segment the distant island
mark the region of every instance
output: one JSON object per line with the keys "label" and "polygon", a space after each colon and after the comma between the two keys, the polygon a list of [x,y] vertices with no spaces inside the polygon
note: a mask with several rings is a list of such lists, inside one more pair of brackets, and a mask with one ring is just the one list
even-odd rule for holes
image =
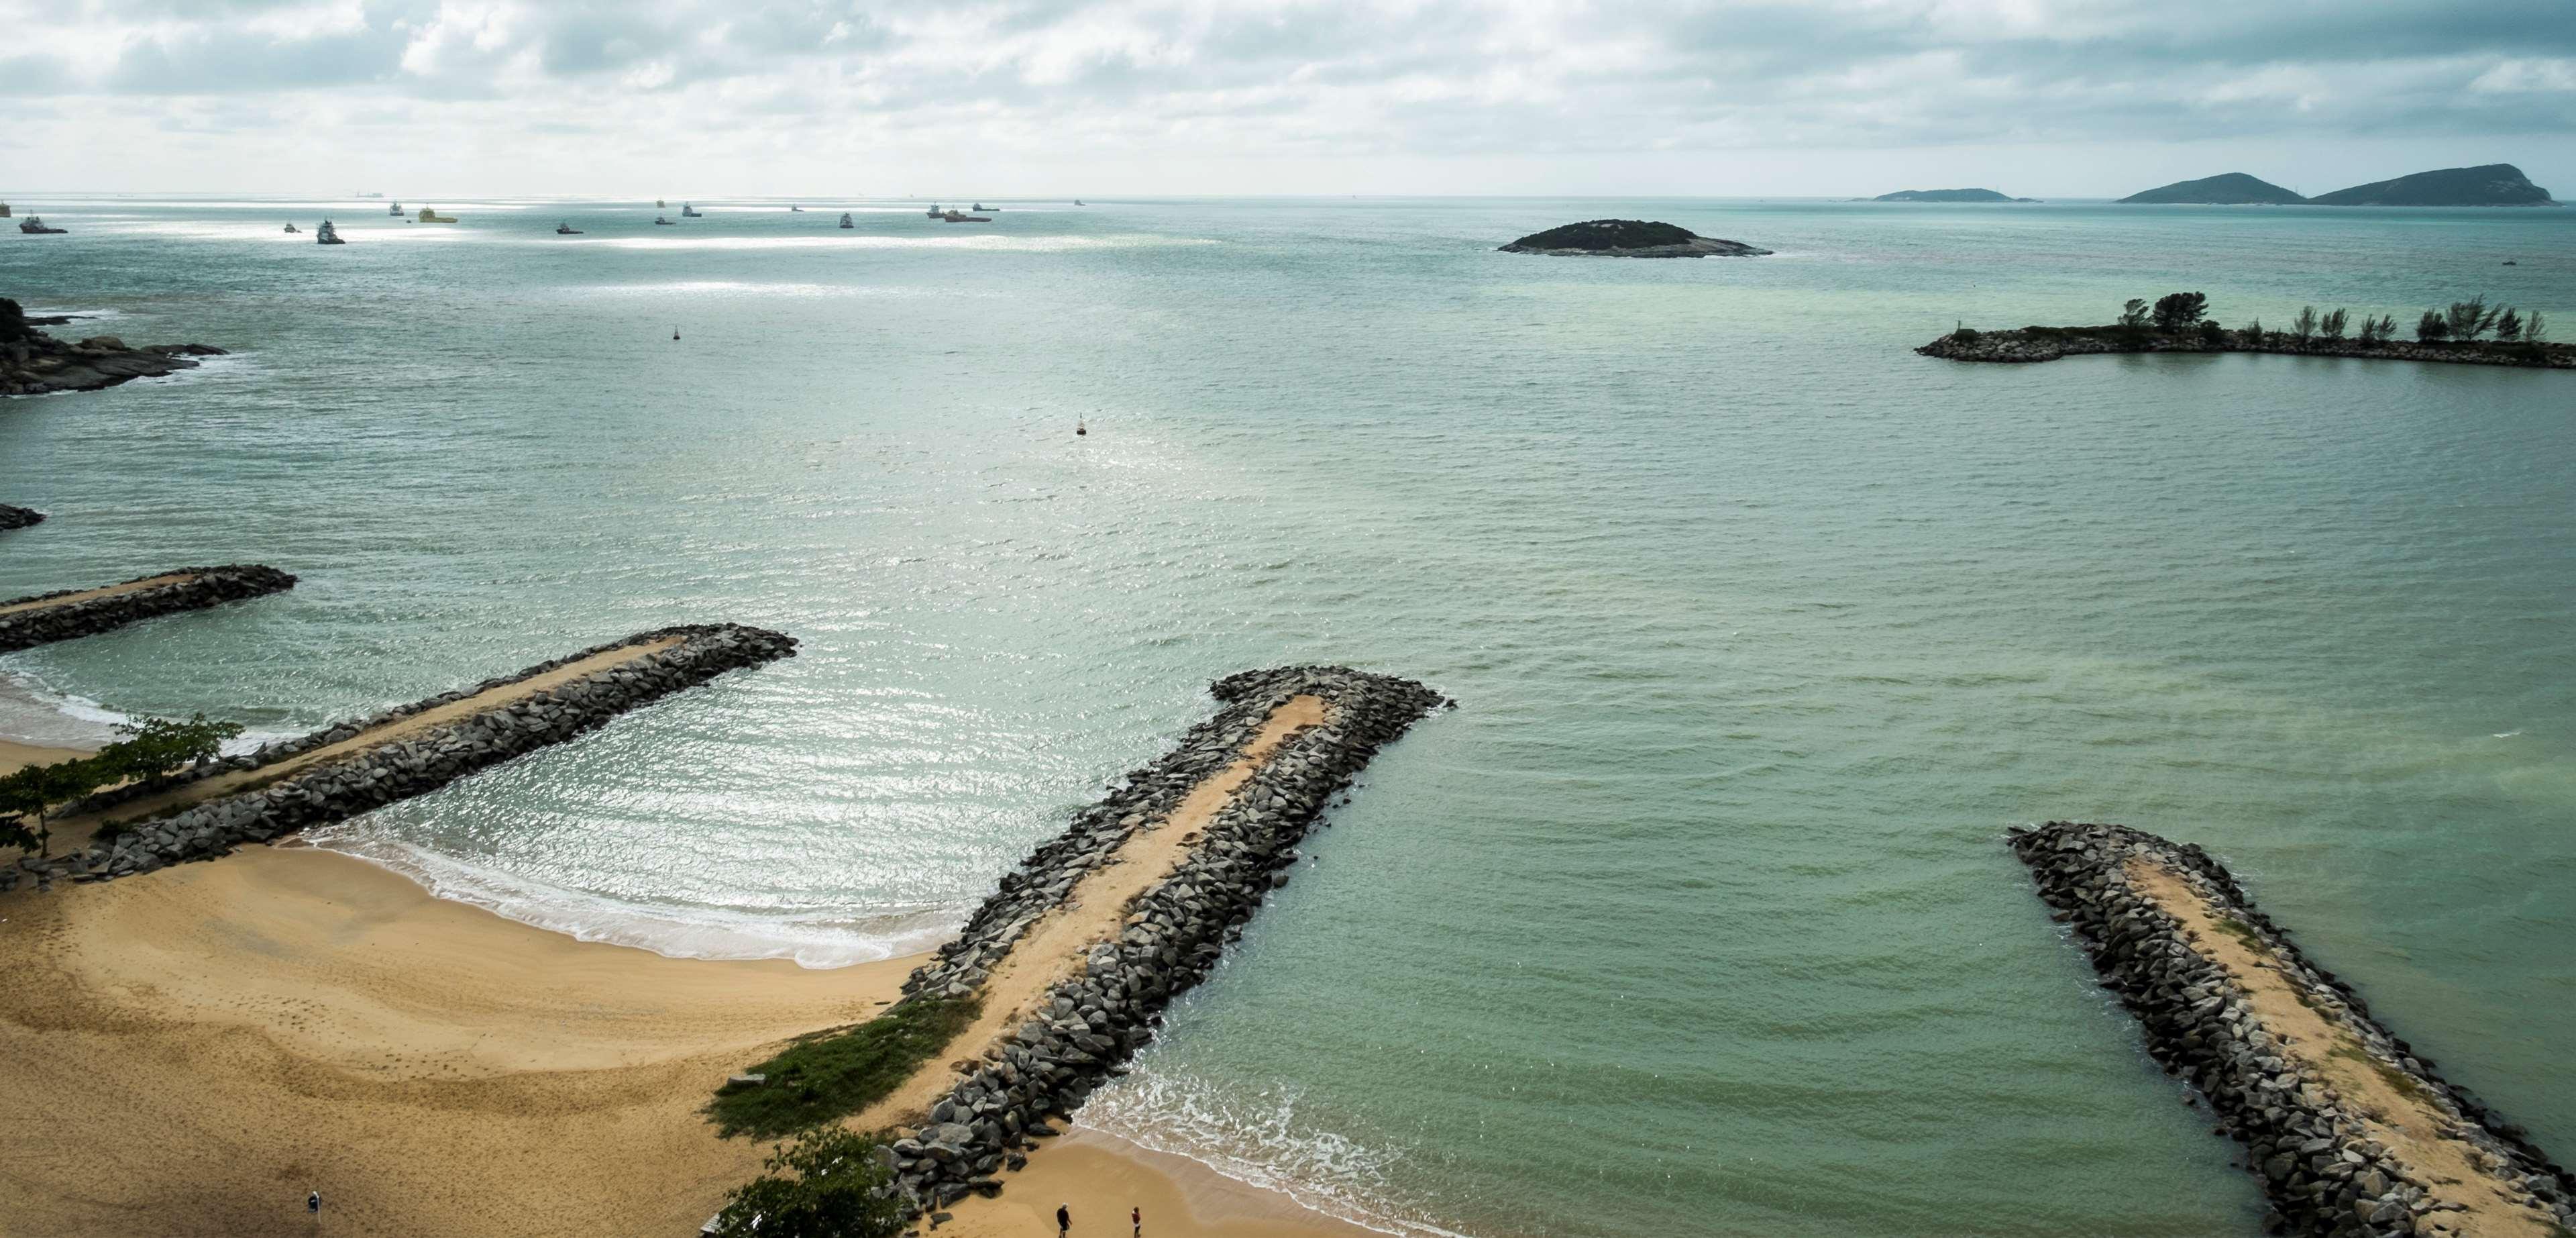
{"label": "distant island", "polygon": [[2320,314],[2314,306],[2304,307],[2286,330],[2266,329],[2257,317],[2233,330],[2206,316],[2207,298],[2200,292],[2175,292],[2150,303],[2143,299],[2128,300],[2117,323],[2088,326],[2028,326],[2015,330],[1983,331],[1963,326],[1915,350],[1922,355],[1967,362],[2033,363],[2079,354],[2256,352],[2295,355],[2375,358],[2433,362],[2576,369],[2576,345],[2548,342],[2546,316],[2488,303],[2483,295],[2425,311],[2414,326],[2414,342],[2397,340],[2394,316],[2365,314],[2356,321],[2342,308]]}
{"label": "distant island", "polygon": [[157,377],[199,365],[194,357],[224,354],[222,349],[196,344],[176,344],[129,348],[117,337],[100,336],[67,343],[36,327],[37,322],[58,322],[62,319],[29,319],[17,301],[0,296],[0,396],[46,394],[55,392],[92,390],[117,385],[138,377]]}
{"label": "distant island", "polygon": [[2532,183],[2518,168],[2508,163],[2422,172],[2348,188],[2310,198],[2244,173],[2231,173],[2170,184],[2117,200],[2129,204],[2258,204],[2344,206],[2546,206],[2555,204],[2547,190]]}
{"label": "distant island", "polygon": [[2310,199],[2313,204],[2344,206],[2542,206],[2555,204],[2547,190],[2532,183],[2514,164],[2497,164],[2422,172],[2340,190]]}
{"label": "distant island", "polygon": [[1667,222],[1603,219],[1565,225],[1525,236],[1498,248],[1498,252],[1578,256],[1607,256],[1640,258],[1769,255],[1773,251],[1729,240],[1701,236]]}
{"label": "distant island", "polygon": [[2177,182],[2131,195],[2117,201],[2135,204],[2211,204],[2232,205],[2255,204],[2291,205],[2304,203],[2308,200],[2291,190],[2243,173],[2227,173],[2204,178]]}
{"label": "distant island", "polygon": [[1884,194],[1868,200],[1882,202],[1941,202],[1948,203],[1983,202],[2030,203],[2037,199],[2011,197],[1990,189],[1980,188],[1960,188],[1932,190],[1907,190]]}

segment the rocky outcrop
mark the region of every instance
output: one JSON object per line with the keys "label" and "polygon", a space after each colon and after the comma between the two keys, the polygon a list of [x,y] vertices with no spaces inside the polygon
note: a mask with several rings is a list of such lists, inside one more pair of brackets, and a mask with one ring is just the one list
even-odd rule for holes
{"label": "rocky outcrop", "polygon": [[1577,256],[1645,257],[1650,258],[1722,256],[1726,257],[1769,255],[1772,251],[1729,240],[1700,236],[1676,225],[1652,221],[1602,219],[1566,225],[1534,233],[1497,248],[1498,252]]}
{"label": "rocky outcrop", "polygon": [[[202,767],[179,779],[93,798],[69,811],[103,811],[139,794],[155,794],[198,779],[257,770],[439,707],[499,689],[609,651],[678,637],[678,643],[537,692],[311,766],[234,794],[197,803],[169,817],[133,823],[80,853],[23,865],[34,879],[104,880],[223,855],[244,842],[265,842],[316,825],[342,820],[440,787],[469,774],[602,726],[617,715],[705,682],[726,671],[792,656],[797,642],[784,634],[739,624],[681,626],[644,632],[503,676]],[[19,878],[0,869],[0,890]]]}
{"label": "rocky outcrop", "polygon": [[2335,206],[2546,206],[2555,204],[2547,190],[2531,182],[2519,168],[2508,163],[2422,172],[2334,191],[2311,198],[2309,204]]}
{"label": "rocky outcrop", "polygon": [[1211,689],[1224,706],[1159,762],[1127,774],[1123,784],[1009,873],[953,941],[905,982],[908,995],[969,996],[1024,932],[1143,826],[1170,813],[1200,782],[1230,766],[1276,708],[1300,693],[1321,696],[1329,705],[1326,724],[1299,731],[1273,754],[1197,836],[1173,872],[1129,904],[1121,936],[1094,948],[1077,974],[1057,985],[1031,1020],[989,1049],[930,1110],[926,1123],[893,1141],[890,1153],[900,1183],[918,1211],[942,1207],[972,1192],[999,1192],[998,1171],[1021,1166],[1032,1136],[1054,1134],[1050,1118],[1072,1113],[1152,1037],[1167,1003],[1205,977],[1271,891],[1285,884],[1300,840],[1373,754],[1445,700],[1420,683],[1339,668],[1307,666],[1239,674],[1216,682]]}
{"label": "rocky outcrop", "polygon": [[1990,189],[1980,188],[1960,188],[1956,189],[1896,191],[1867,200],[1882,202],[1985,203],[2032,203],[2035,199],[2012,197]]}
{"label": "rocky outcrop", "polygon": [[2441,363],[2576,369],[2576,346],[2564,344],[2436,343],[2310,339],[2303,341],[2279,332],[2260,342],[2247,342],[2231,331],[2213,342],[2196,336],[2142,332],[2130,336],[2059,331],[1954,331],[1914,350],[1920,355],[1967,362],[2025,363],[2051,361],[2072,355],[2245,352],[2298,356],[2341,357]]}
{"label": "rocky outcrop", "polygon": [[26,508],[0,504],[0,531],[24,528],[43,522],[46,518],[45,514]]}
{"label": "rocky outcrop", "polygon": [[2201,951],[2176,918],[2134,885],[2129,865],[2139,859],[2161,865],[2198,895],[2225,925],[2271,957],[2303,1006],[2317,1012],[2409,1096],[2420,1097],[2472,1152],[2498,1189],[2516,1192],[2537,1215],[2567,1226],[2576,1203],[2576,1181],[2532,1145],[2524,1132],[2434,1073],[2431,1061],[2374,1021],[2364,1000],[2330,973],[2307,962],[2283,931],[2260,912],[2225,868],[2200,848],[2122,826],[2055,822],[2014,831],[2010,846],[2030,869],[2053,920],[2068,925],[2106,986],[2140,1022],[2149,1056],[2207,1098],[2224,1132],[2246,1145],[2246,1160],[2273,1206],[2267,1232],[2347,1238],[2441,1233],[2451,1228],[2435,1189],[2373,1137],[2357,1104],[2342,1097],[2267,1028],[2230,972]]}
{"label": "rocky outcrop", "polygon": [[201,344],[170,344],[131,348],[115,336],[95,336],[72,343],[57,339],[30,322],[17,301],[0,297],[0,397],[101,389],[144,377],[157,377],[198,366],[197,357],[223,355],[225,350]]}
{"label": "rocky outcrop", "polygon": [[2177,182],[2140,192],[2118,200],[2122,204],[2296,205],[2308,201],[2295,192],[2244,173],[2228,173],[2205,178]]}
{"label": "rocky outcrop", "polygon": [[[265,565],[229,565],[181,569],[135,578],[142,582],[166,576],[181,577],[161,584],[47,606],[0,613],[0,652],[9,652],[51,642],[98,634],[144,619],[282,591],[293,587],[297,577]],[[0,602],[0,610],[95,591],[75,589]]]}

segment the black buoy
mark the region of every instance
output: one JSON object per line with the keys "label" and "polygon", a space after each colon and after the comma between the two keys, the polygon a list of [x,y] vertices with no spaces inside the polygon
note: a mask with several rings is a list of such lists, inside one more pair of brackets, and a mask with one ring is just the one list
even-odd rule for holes
{"label": "black buoy", "polygon": [[1077,436],[1087,436],[1087,427],[1085,422],[1078,419],[1077,428]]}
{"label": "black buoy", "polygon": [[675,342],[681,339],[679,330],[675,324],[674,332],[672,338]]}

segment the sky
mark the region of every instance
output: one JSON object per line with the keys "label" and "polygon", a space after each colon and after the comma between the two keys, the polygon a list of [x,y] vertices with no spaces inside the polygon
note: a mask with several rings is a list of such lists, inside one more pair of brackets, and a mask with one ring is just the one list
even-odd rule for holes
{"label": "sky", "polygon": [[0,190],[646,197],[1377,194],[1855,196],[1906,188],[1992,187],[2022,197],[2112,197],[2182,178],[2244,171],[2310,194],[2430,168],[2510,161],[2562,199],[2576,200],[2576,0],[1817,0],[1811,3],[1197,3],[1150,0],[916,0],[887,4],[746,0],[0,0]]}

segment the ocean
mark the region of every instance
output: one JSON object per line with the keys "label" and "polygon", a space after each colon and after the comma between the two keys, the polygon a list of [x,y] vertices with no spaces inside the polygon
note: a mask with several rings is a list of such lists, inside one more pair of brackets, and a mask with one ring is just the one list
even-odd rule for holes
{"label": "ocean", "polygon": [[[2021,368],[1936,362],[1909,350],[1953,327],[2108,321],[2124,299],[2199,289],[2228,325],[2338,306],[2398,316],[2480,292],[2576,328],[2576,212],[1543,199],[1006,201],[989,225],[932,223],[924,202],[700,201],[703,218],[655,228],[649,202],[437,201],[456,225],[403,223],[377,203],[11,194],[68,234],[0,237],[0,295],[104,318],[54,330],[233,349],[200,370],[107,391],[0,402],[0,498],[54,518],[0,538],[0,598],[238,560],[301,574],[293,593],[0,658],[0,734],[78,741],[123,715],[204,712],[284,736],[669,622],[738,620],[794,633],[801,656],[655,705],[590,736],[325,832],[319,840],[531,924],[674,954],[844,964],[935,944],[1028,848],[1210,709],[1205,682],[1246,667],[1325,660],[1424,679],[1461,702],[1382,754],[1228,961],[1082,1121],[1397,1232],[1482,1235],[2202,1235],[2253,1230],[2261,1199],[2035,898],[2003,831],[2048,818],[2120,821],[2207,846],[2389,1025],[2567,1159],[2576,1132],[2576,381],[2563,373],[2247,355],[2078,358]],[[1524,232],[1597,216],[1659,219],[1779,251],[1750,260],[1612,261],[1493,253]],[[326,214],[350,243],[310,243]]]}

